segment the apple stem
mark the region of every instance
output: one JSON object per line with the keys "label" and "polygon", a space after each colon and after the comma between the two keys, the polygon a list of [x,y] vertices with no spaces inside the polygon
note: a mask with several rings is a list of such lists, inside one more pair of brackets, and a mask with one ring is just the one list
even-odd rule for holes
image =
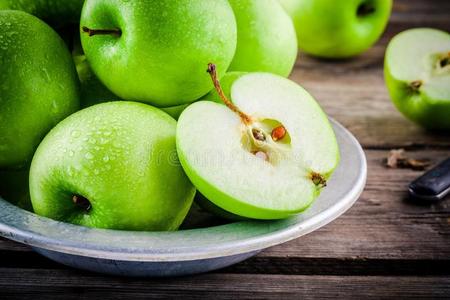
{"label": "apple stem", "polygon": [[82,27],[83,32],[87,33],[89,36],[100,35],[116,35],[120,37],[122,33],[120,29],[91,29],[85,26]]}
{"label": "apple stem", "polygon": [[215,88],[219,96],[227,107],[231,109],[233,112],[237,113],[243,122],[244,124],[249,125],[253,122],[249,116],[243,112],[237,107],[227,98],[222,89],[219,81],[217,78],[216,66],[212,63],[210,63],[209,62],[207,71],[210,75],[213,82]]}
{"label": "apple stem", "polygon": [[91,204],[89,201],[89,200],[82,196],[77,195],[73,195],[72,199],[73,203],[82,209],[87,212],[91,209]]}

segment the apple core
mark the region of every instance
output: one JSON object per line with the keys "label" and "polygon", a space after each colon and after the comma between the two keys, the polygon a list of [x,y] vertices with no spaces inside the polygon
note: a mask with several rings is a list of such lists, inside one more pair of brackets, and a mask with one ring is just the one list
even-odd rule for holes
{"label": "apple core", "polygon": [[[214,64],[210,63],[207,71],[211,77],[215,88],[219,96],[228,108],[239,115],[242,122],[241,135],[241,144],[244,149],[249,152],[273,165],[279,164],[281,160],[288,157],[291,149],[291,138],[285,126],[279,121],[271,119],[255,119],[242,111],[227,98],[221,87],[220,83],[217,78],[216,67]],[[318,188],[326,187],[326,181],[325,176],[311,170],[309,177]]]}

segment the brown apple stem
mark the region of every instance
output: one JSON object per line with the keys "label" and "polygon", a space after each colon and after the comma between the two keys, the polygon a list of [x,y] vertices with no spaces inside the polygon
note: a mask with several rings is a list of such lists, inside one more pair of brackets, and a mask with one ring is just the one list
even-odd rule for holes
{"label": "brown apple stem", "polygon": [[88,199],[85,198],[85,197],[78,195],[73,195],[72,199],[73,203],[82,209],[87,212],[88,211],[91,209],[91,204]]}
{"label": "brown apple stem", "polygon": [[232,110],[234,112],[238,114],[244,124],[248,125],[252,123],[250,116],[249,116],[243,112],[237,107],[227,98],[222,89],[219,81],[217,78],[216,66],[212,63],[209,63],[207,72],[209,73],[213,82],[213,84],[219,96],[226,106]]}
{"label": "brown apple stem", "polygon": [[100,35],[116,35],[120,37],[122,33],[120,29],[91,29],[85,26],[82,27],[83,32],[87,33],[89,36]]}

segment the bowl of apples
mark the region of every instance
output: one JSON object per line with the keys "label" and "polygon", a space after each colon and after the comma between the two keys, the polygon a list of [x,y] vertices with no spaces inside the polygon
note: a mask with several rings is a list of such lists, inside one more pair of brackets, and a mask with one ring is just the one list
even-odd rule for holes
{"label": "bowl of apples", "polygon": [[[350,132],[326,115],[312,96],[298,84],[286,78],[292,69],[297,55],[297,42],[293,22],[277,1],[186,1],[126,1],[80,0],[81,18],[69,52],[63,40],[50,26],[31,14],[16,10],[0,10],[0,199],[0,235],[27,245],[46,257],[72,267],[121,276],[176,276],[205,272],[225,267],[251,257],[266,248],[300,237],[325,225],[341,215],[357,200],[364,187],[367,173],[364,151]],[[267,13],[274,16],[267,25]]]}

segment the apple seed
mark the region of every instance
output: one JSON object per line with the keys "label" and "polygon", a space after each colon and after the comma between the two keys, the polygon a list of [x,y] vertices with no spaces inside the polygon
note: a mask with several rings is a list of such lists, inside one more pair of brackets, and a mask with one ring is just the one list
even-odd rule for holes
{"label": "apple seed", "polygon": [[259,129],[255,128],[252,128],[252,134],[255,139],[259,141],[266,141],[266,137],[264,133]]}
{"label": "apple seed", "polygon": [[284,126],[282,125],[280,125],[272,130],[271,136],[274,141],[276,141],[280,140],[284,138],[286,134],[286,130]]}

